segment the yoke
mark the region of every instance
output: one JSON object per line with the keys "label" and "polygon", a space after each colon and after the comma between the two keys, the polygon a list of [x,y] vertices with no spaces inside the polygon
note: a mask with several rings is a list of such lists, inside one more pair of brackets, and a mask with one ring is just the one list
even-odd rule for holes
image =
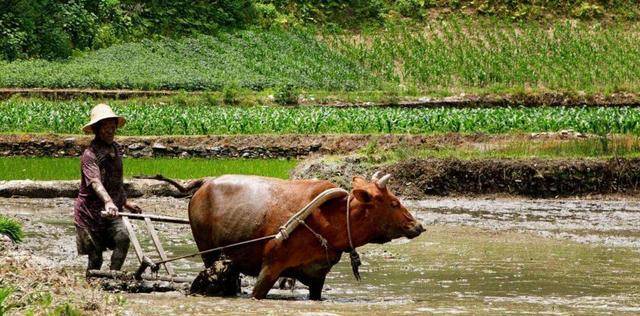
{"label": "yoke", "polygon": [[275,239],[281,241],[286,240],[289,236],[310,214],[313,210],[325,202],[331,199],[343,196],[348,196],[349,192],[341,188],[333,188],[324,191],[320,194],[304,207],[290,218],[286,223],[279,228],[279,232],[276,235]]}

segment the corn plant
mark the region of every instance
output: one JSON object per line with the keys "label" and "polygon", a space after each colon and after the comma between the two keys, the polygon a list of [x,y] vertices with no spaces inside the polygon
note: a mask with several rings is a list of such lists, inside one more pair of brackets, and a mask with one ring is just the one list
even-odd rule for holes
{"label": "corn plant", "polygon": [[[340,108],[318,107],[248,106],[224,106],[212,107],[205,103],[183,106],[175,104],[156,104],[152,99],[143,101],[122,101],[111,103],[114,110],[127,118],[127,125],[118,132],[122,135],[175,135],[230,134],[280,134],[287,133],[300,134],[355,133],[368,134],[401,133],[421,134],[454,132],[467,133],[500,133],[557,131],[571,129],[580,132],[604,135],[612,133],[640,135],[640,109],[632,107],[516,107],[494,108]],[[0,132],[20,133],[24,132],[77,134],[88,119],[89,112],[94,103],[79,101],[51,101],[32,99],[22,100],[17,99],[0,102]]]}

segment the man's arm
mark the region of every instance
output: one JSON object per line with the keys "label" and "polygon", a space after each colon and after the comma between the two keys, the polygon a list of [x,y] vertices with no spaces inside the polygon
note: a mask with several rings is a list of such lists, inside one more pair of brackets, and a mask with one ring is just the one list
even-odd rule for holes
{"label": "man's arm", "polygon": [[118,214],[118,208],[116,207],[107,191],[99,180],[91,180],[91,185],[94,190],[98,196],[103,202],[105,206],[105,210],[108,217],[116,217]]}

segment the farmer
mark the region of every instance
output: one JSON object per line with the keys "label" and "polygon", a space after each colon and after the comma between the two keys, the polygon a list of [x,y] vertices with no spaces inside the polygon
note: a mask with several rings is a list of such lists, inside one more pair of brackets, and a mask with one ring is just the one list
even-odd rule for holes
{"label": "farmer", "polygon": [[102,254],[107,248],[113,250],[110,265],[110,270],[120,270],[126,257],[129,246],[129,237],[122,220],[117,213],[125,208],[137,214],[142,211],[137,205],[127,200],[123,182],[122,152],[120,147],[114,140],[116,129],[125,126],[125,117],[117,116],[107,104],[99,104],[91,110],[91,121],[82,128],[85,133],[93,133],[95,137],[89,146],[83,153],[81,157],[81,182],[78,196],[75,203],[74,216],[77,235],[76,239],[78,255],[88,255],[88,262],[87,271],[101,269],[103,259]]}

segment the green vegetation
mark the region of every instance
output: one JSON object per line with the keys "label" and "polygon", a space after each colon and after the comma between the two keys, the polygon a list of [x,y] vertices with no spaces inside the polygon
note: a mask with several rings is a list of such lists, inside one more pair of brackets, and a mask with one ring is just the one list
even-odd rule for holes
{"label": "green vegetation", "polygon": [[342,27],[357,28],[394,24],[399,20],[409,20],[416,23],[447,15],[494,16],[514,20],[525,20],[569,17],[578,19],[637,20],[640,12],[636,0],[593,0],[589,1],[529,0],[524,1],[500,0],[453,1],[449,0],[344,0],[332,1],[310,0],[253,0],[189,1],[183,0],[165,1],[117,0],[6,0],[0,3],[0,59],[43,58],[65,58],[83,50],[107,47],[113,44],[146,38],[163,36],[176,37],[199,33],[210,34],[231,28],[258,27],[266,29],[276,27],[305,27],[311,25],[332,28]]}
{"label": "green vegetation", "polygon": [[0,315],[5,315],[13,306],[9,304],[7,300],[9,297],[14,291],[14,289],[7,287],[0,287]]}
{"label": "green vegetation", "polygon": [[[293,133],[310,134],[333,133],[409,133],[416,134],[454,132],[469,133],[499,133],[556,131],[568,129],[602,135],[616,133],[640,135],[640,109],[629,107],[568,107],[500,108],[342,108],[316,107],[244,106],[212,106],[205,104],[187,106],[176,104],[155,104],[152,100],[111,102],[114,110],[127,118],[128,123],[119,133],[123,135],[180,135]],[[70,101],[66,102],[16,99],[0,103],[0,133],[20,133],[25,132],[78,134],[95,102]]]}
{"label": "green vegetation", "polygon": [[341,52],[350,60],[359,60],[364,68],[384,82],[402,86],[409,93],[443,94],[468,93],[488,93],[558,91],[595,93],[609,93],[623,91],[640,91],[640,65],[631,61],[640,59],[640,33],[626,31],[623,25],[605,27],[599,24],[579,24],[573,25],[568,22],[559,22],[549,27],[529,23],[512,24],[490,19],[477,21],[455,19],[425,23],[420,29],[398,26],[384,32],[375,31],[357,36],[346,35],[326,38],[333,48]]}
{"label": "green vegetation", "polygon": [[42,60],[29,60],[0,64],[0,86],[11,87],[48,87],[61,88],[72,87],[205,90],[224,90],[231,93],[238,88],[261,90],[279,85],[293,83],[305,87],[332,90],[340,90],[346,87],[361,88],[360,82],[366,82],[367,75],[357,63],[342,57],[309,34],[274,31],[268,32],[240,31],[231,33],[221,33],[217,36],[200,36],[175,40],[149,41],[117,45],[62,62],[50,62]]}
{"label": "green vegetation", "polygon": [[359,32],[317,33],[313,31],[253,30],[222,32],[215,35],[196,35],[189,38],[152,40],[115,45],[105,49],[80,54],[66,61],[29,60],[0,63],[0,87],[93,88],[118,89],[172,89],[222,91],[240,94],[247,93],[237,90],[272,91],[278,103],[293,103],[293,93],[323,91],[382,91],[387,95],[449,95],[461,93],[529,93],[552,91],[589,94],[623,92],[640,93],[640,65],[632,61],[640,60],[640,35],[637,22],[606,25],[590,22],[555,22],[549,25],[528,22],[516,24],[485,18],[477,20],[452,18],[408,26],[397,24],[386,28]]}
{"label": "green vegetation", "polygon": [[151,36],[176,36],[201,32],[211,32],[224,27],[235,27],[244,25],[256,15],[251,0],[193,1],[180,0],[170,1],[102,0],[5,0],[0,3],[0,59],[12,59],[33,57],[50,58],[64,58],[72,55],[74,51],[108,46],[114,43]]}
{"label": "green vegetation", "polygon": [[401,146],[393,150],[381,150],[372,143],[359,152],[368,162],[376,163],[402,161],[412,158],[446,158],[469,159],[514,158],[608,158],[616,157],[631,158],[640,157],[640,138],[636,136],[608,136],[607,141],[607,147],[603,146],[599,138],[563,140],[551,140],[547,139],[510,141],[505,143],[500,142],[468,145],[438,145],[428,149],[419,149]]}
{"label": "green vegetation", "polygon": [[[22,230],[21,224],[17,221],[13,219],[0,215],[0,234],[3,234],[9,237],[12,241],[17,242],[21,242],[24,237],[24,234]],[[2,294],[0,291],[0,304],[2,301]]]}
{"label": "green vegetation", "polygon": [[[53,295],[49,292],[42,291],[38,292],[32,292],[27,294],[21,293],[10,287],[0,287],[0,316],[5,315],[11,310],[16,311],[20,310],[22,315],[40,315],[63,316],[77,316],[84,315],[83,312],[68,302],[64,302],[56,306],[52,305],[53,301]],[[14,292],[20,298],[11,297]],[[10,297],[14,302],[9,302]]]}
{"label": "green vegetation", "polygon": [[[236,159],[173,159],[169,158],[141,159],[124,158],[124,165],[125,178],[130,178],[137,175],[153,175],[158,173],[170,178],[183,179],[190,179],[227,174],[249,174],[281,178],[285,179],[289,177],[289,171],[297,165],[295,160]],[[17,180],[21,179],[44,180],[76,180],[80,178],[79,163],[78,158],[39,158],[17,157],[2,157],[0,161],[0,180]]]}

